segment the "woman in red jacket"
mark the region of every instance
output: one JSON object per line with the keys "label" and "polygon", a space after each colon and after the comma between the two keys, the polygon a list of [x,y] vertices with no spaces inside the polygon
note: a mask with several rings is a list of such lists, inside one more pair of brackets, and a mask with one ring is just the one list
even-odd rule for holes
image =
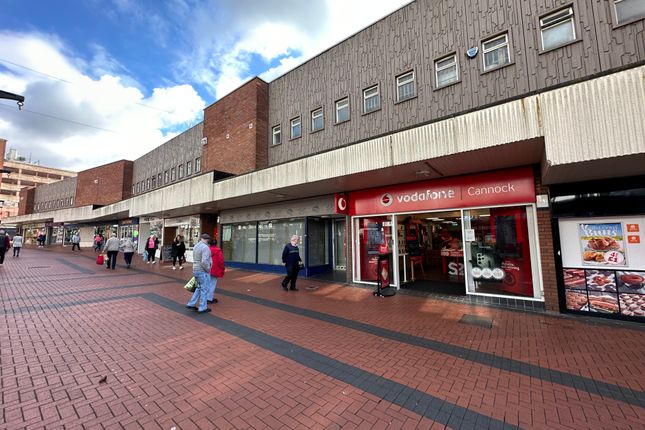
{"label": "woman in red jacket", "polygon": [[225,269],[224,264],[223,254],[221,249],[217,247],[217,240],[212,238],[210,245],[211,254],[212,260],[212,265],[210,273],[210,282],[209,289],[207,295],[207,303],[217,303],[218,301],[214,296],[215,288],[216,290],[217,279],[223,277]]}

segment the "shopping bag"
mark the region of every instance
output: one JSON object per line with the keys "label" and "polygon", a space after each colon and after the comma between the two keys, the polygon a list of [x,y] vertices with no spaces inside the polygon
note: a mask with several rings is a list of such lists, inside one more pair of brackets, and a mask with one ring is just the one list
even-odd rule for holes
{"label": "shopping bag", "polygon": [[148,261],[148,255],[147,251],[144,251],[142,255],[143,261],[146,262]]}
{"label": "shopping bag", "polygon": [[103,265],[104,263],[104,256],[101,254],[100,253],[97,257],[96,262],[97,265]]}
{"label": "shopping bag", "polygon": [[192,293],[197,289],[198,285],[198,283],[195,277],[194,276],[185,284],[184,289]]}

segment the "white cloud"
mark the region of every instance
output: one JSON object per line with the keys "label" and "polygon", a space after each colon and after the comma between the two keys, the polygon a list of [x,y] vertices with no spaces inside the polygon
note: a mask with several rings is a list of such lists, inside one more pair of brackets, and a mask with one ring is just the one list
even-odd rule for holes
{"label": "white cloud", "polygon": [[[4,90],[21,94],[26,97],[24,111],[18,111],[14,104],[0,100],[0,114],[4,120],[0,124],[1,137],[8,139],[8,146],[46,165],[77,170],[85,169],[120,159],[134,159],[144,154],[200,120],[205,103],[195,90],[188,84],[151,89],[149,96],[141,91],[142,86],[126,74],[119,76],[117,72],[126,70],[101,47],[94,46],[95,56],[88,62],[70,53],[58,39],[49,35],[0,32],[0,58],[6,61],[0,63],[0,83]],[[104,73],[99,77],[93,78],[98,72]]]}

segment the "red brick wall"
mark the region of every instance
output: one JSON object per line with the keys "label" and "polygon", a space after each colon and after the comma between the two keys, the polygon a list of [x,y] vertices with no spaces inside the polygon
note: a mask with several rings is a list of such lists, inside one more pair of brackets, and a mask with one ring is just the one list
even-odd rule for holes
{"label": "red brick wall", "polygon": [[236,174],[245,173],[266,167],[267,163],[268,103],[268,84],[257,77],[208,107],[204,111],[204,121],[203,136],[208,139],[208,143],[203,147],[202,162],[202,171],[208,171],[216,170]]}
{"label": "red brick wall", "polygon": [[28,188],[22,188],[19,192],[19,196],[18,215],[23,215],[32,214],[33,212],[35,196],[36,187],[32,187]]}
{"label": "red brick wall", "polygon": [[[540,254],[542,269],[542,277],[544,289],[544,293],[545,307],[547,311],[560,312],[558,297],[557,281],[556,278],[553,237],[551,220],[552,216],[549,208],[537,208],[537,219],[540,249]],[[548,194],[548,188],[541,183],[541,175],[539,167],[536,167],[534,171],[536,194]]]}
{"label": "red brick wall", "polygon": [[78,173],[74,206],[99,205],[108,205],[119,201],[131,197],[133,162],[126,160],[122,160],[83,171]]}

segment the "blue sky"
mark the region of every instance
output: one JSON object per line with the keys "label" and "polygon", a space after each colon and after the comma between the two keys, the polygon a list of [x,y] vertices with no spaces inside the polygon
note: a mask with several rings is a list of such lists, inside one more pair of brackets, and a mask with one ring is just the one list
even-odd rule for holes
{"label": "blue sky", "polygon": [[22,155],[48,166],[80,170],[120,159],[135,159],[200,121],[203,109],[254,76],[270,81],[350,35],[406,4],[408,0],[182,0],[0,0],[3,19],[0,29],[0,89],[24,95],[27,101],[21,112],[11,100],[0,100],[0,136]]}

